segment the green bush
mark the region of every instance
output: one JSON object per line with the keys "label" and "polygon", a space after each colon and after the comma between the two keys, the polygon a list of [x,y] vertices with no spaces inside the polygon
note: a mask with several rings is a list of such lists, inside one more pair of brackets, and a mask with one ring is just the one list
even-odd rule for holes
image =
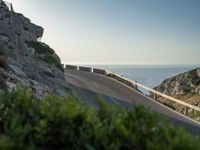
{"label": "green bush", "polygon": [[54,51],[54,50],[44,43],[41,42],[27,41],[26,42],[28,46],[29,47],[34,48],[36,53],[42,55],[38,57],[40,58],[40,59],[48,63],[56,65],[56,66],[62,70],[63,70],[63,68],[60,61],[60,58],[57,56],[56,55]]}
{"label": "green bush", "polygon": [[196,85],[200,85],[200,79],[198,75],[196,70],[193,70],[191,73],[191,80],[192,84],[198,86]]}
{"label": "green bush", "polygon": [[48,54],[41,56],[40,59],[50,64],[54,64],[55,65],[62,70],[63,70],[63,68],[60,61],[60,58],[54,54]]}
{"label": "green bush", "polygon": [[34,48],[36,53],[39,54],[53,54],[54,52],[54,50],[44,43],[41,42],[27,41],[26,42],[28,46],[28,47],[33,48]]}
{"label": "green bush", "polygon": [[55,55],[48,54],[50,55],[43,55],[41,58],[42,60],[48,63],[58,65],[56,64],[60,64],[60,60],[57,56],[56,58]]}
{"label": "green bush", "polygon": [[164,120],[157,114],[142,107],[136,107],[131,110],[127,110],[108,105],[101,101],[98,102],[100,108],[98,111],[85,105],[73,98],[64,99],[60,99],[54,96],[49,96],[41,100],[33,99],[29,92],[20,88],[10,93],[7,92],[0,95],[0,149],[12,150],[20,150],[24,149],[31,150],[53,150],[66,149],[89,150],[101,150],[105,149],[116,150],[122,149],[151,150],[180,149],[189,150],[200,149],[200,143],[199,139],[195,138],[182,129],[172,126],[164,118]]}

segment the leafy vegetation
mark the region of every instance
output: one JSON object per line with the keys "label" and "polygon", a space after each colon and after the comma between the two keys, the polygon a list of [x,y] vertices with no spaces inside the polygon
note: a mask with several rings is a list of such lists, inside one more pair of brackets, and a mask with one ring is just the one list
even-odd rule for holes
{"label": "leafy vegetation", "polygon": [[60,59],[54,55],[45,55],[41,57],[42,60],[48,63],[57,65],[60,64]]}
{"label": "leafy vegetation", "polygon": [[44,61],[50,64],[54,64],[55,65],[62,70],[63,70],[62,63],[61,65],[60,58],[54,54],[47,54],[45,55],[39,57],[39,58]]}
{"label": "leafy vegetation", "polygon": [[200,148],[200,141],[182,129],[180,128],[174,127],[168,123],[164,118],[164,120],[157,114],[142,107],[137,107],[131,110],[127,110],[105,104],[103,101],[99,101],[99,111],[85,105],[73,98],[64,99],[60,99],[54,96],[49,96],[41,100],[37,100],[33,99],[30,93],[26,90],[19,88],[11,93],[7,92],[0,95],[0,149],[4,149],[9,150],[13,149],[18,150],[24,149],[33,150],[77,149],[85,150],[83,149],[91,150],[95,149],[99,150],[106,149],[114,150],[125,149],[134,149],[139,150],[150,149],[154,150],[167,149],[179,149],[192,150]]}
{"label": "leafy vegetation", "polygon": [[196,70],[195,70],[191,72],[191,81],[193,85],[200,85],[200,77],[198,75]]}
{"label": "leafy vegetation", "polygon": [[62,70],[63,70],[63,68],[61,64],[60,59],[54,52],[54,50],[44,43],[40,42],[28,41],[25,42],[28,44],[28,47],[34,48],[37,54],[42,55],[38,57],[40,58],[40,59],[48,63],[56,65],[56,66]]}
{"label": "leafy vegetation", "polygon": [[53,54],[54,52],[54,50],[44,43],[41,42],[27,41],[26,42],[28,46],[29,47],[34,48],[37,54]]}

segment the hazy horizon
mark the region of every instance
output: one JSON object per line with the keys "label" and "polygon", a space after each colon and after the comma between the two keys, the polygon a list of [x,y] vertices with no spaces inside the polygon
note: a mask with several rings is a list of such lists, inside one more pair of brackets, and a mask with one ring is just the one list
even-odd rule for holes
{"label": "hazy horizon", "polygon": [[99,1],[89,0],[63,0],[51,1],[45,0],[41,1],[37,0],[6,0],[12,3],[16,12],[22,13],[27,17],[31,19],[33,23],[44,27],[44,34],[42,41],[46,43],[55,49],[56,53],[60,56],[63,63],[72,64],[123,64],[146,65],[144,64],[155,65],[174,65],[195,65],[200,64],[200,16],[200,1],[196,0],[167,0],[169,1],[154,0],[150,1],[146,0],[103,0]]}
{"label": "hazy horizon", "polygon": [[187,64],[182,63],[184,64],[174,64],[172,63],[170,64],[171,63],[167,64],[163,63],[162,65],[162,63],[158,64],[160,63],[155,64],[145,63],[146,64],[140,63],[98,63],[88,62],[90,63],[84,62],[81,63],[77,62],[62,62],[63,64],[80,65],[128,65],[143,66],[160,66],[158,65],[163,66],[199,66],[200,68],[200,64],[195,63]]}

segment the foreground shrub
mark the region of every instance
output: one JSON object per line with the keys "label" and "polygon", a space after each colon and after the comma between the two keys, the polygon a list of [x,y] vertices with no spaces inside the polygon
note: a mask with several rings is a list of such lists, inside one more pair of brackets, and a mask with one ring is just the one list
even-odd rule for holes
{"label": "foreground shrub", "polygon": [[151,112],[142,107],[137,107],[129,111],[112,106],[109,106],[102,101],[98,102],[100,107],[98,111],[90,107],[84,105],[75,99],[71,98],[64,100],[50,95],[42,100],[36,100],[32,98],[29,92],[23,89],[19,89],[10,93],[7,92],[0,95],[0,149],[9,149],[20,150],[24,149],[35,150],[48,150],[71,149],[78,149],[82,150],[86,149],[90,150],[97,149],[97,150],[110,149],[116,150],[121,149],[131,149],[141,150],[150,149],[154,150],[165,149],[185,149],[183,150],[191,149],[191,150],[200,148],[200,141],[182,129],[174,127],[161,118],[158,114]]}

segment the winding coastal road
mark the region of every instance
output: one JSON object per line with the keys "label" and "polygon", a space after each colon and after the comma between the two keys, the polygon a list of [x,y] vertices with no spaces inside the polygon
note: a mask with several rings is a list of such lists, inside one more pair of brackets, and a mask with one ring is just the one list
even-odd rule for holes
{"label": "winding coastal road", "polygon": [[129,107],[133,105],[143,105],[153,111],[157,112],[161,114],[169,117],[173,124],[179,125],[183,127],[193,134],[200,135],[200,124],[185,116],[159,103],[154,100],[135,90],[111,78],[98,74],[88,72],[73,70],[65,70],[65,76],[66,80],[70,87],[77,95],[80,99],[84,101],[88,104],[94,106],[96,106],[94,99],[97,97],[101,97],[105,100],[110,104],[118,105],[121,107]]}

